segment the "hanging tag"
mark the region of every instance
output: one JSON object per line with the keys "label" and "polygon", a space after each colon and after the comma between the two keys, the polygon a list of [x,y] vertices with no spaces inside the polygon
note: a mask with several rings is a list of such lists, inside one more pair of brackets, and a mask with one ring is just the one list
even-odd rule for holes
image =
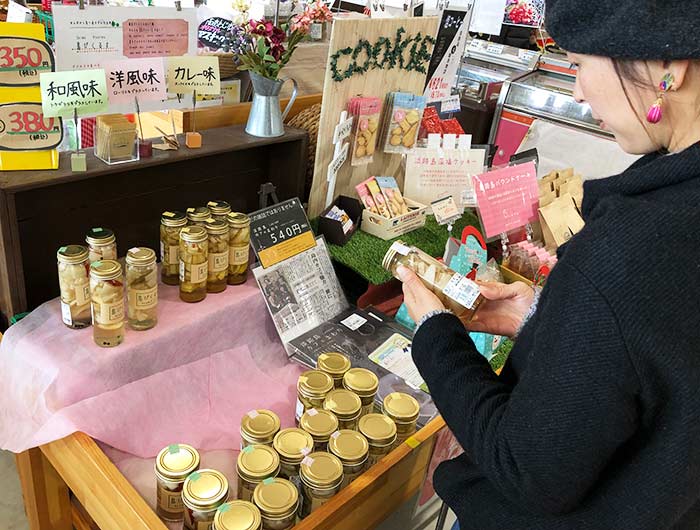
{"label": "hanging tag", "polygon": [[442,100],[440,109],[441,113],[458,112],[461,110],[460,100],[460,96],[458,95],[452,95]]}
{"label": "hanging tag", "polygon": [[454,200],[452,195],[431,202],[431,207],[436,220],[440,226],[452,223],[461,217],[461,213],[458,208]]}
{"label": "hanging tag", "polygon": [[456,142],[457,138],[456,134],[447,133],[443,135],[443,148],[447,150],[454,150],[456,147]]}
{"label": "hanging tag", "polygon": [[458,137],[458,149],[461,150],[468,150],[471,148],[472,136],[471,134],[460,134]]}

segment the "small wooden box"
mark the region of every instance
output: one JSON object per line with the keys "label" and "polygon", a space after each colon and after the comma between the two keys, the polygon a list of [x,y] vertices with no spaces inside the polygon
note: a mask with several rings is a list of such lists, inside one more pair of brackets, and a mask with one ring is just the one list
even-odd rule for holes
{"label": "small wooden box", "polygon": [[391,219],[388,219],[372,212],[367,209],[363,210],[361,229],[366,232],[384,240],[391,240],[424,226],[426,221],[426,214],[427,206],[405,197],[405,199],[410,211],[407,213]]}
{"label": "small wooden box", "polygon": [[[359,200],[349,197],[341,195],[335,199],[332,205],[324,210],[319,217],[319,223],[318,227],[319,233],[323,235],[327,242],[339,246],[344,246],[349,240],[358,228],[360,224],[363,209]],[[349,232],[345,233],[341,222],[327,217],[326,214],[334,205],[346,212],[353,222],[353,227]]]}

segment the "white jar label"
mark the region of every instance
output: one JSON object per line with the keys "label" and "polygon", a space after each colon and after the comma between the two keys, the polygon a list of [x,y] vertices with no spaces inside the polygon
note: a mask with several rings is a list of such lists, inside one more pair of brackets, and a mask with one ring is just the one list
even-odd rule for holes
{"label": "white jar label", "polygon": [[200,264],[193,264],[192,266],[191,283],[200,283],[207,280],[208,272],[208,263],[204,263]]}
{"label": "white jar label", "polygon": [[143,309],[151,309],[157,305],[158,297],[158,290],[157,285],[149,289],[141,290],[134,291],[135,295],[135,304],[136,308]]}
{"label": "white jar label", "polygon": [[168,248],[168,252],[169,258],[168,263],[173,264],[177,263],[179,260],[179,246],[175,245],[176,246],[169,246]]}
{"label": "white jar label", "polygon": [[124,305],[123,300],[118,302],[109,304],[103,303],[99,303],[100,311],[100,316],[97,321],[101,324],[111,324],[121,322],[124,320]]}
{"label": "white jar label", "polygon": [[184,261],[180,261],[179,264],[179,278],[180,282],[184,282],[185,280],[185,265]]}
{"label": "white jar label", "polygon": [[443,290],[443,293],[465,307],[471,309],[474,303],[477,299],[480,293],[478,285],[471,280],[457,273],[456,272]]}
{"label": "white jar label", "polygon": [[76,302],[78,306],[82,306],[89,302],[91,298],[90,294],[90,290],[89,283],[86,283],[82,285],[79,284],[75,286]]}
{"label": "white jar label", "polygon": [[67,325],[72,325],[72,316],[71,314],[70,305],[65,303],[66,302],[61,301],[61,308],[62,318],[63,322]]}
{"label": "white jar label", "polygon": [[248,263],[249,257],[249,249],[248,244],[244,246],[235,246],[229,247],[229,263],[232,265],[243,265]]}
{"label": "white jar label", "polygon": [[166,261],[165,256],[165,246],[163,240],[161,240],[160,243],[160,256],[161,262],[165,262]]}
{"label": "white jar label", "polygon": [[221,253],[210,253],[208,257],[209,261],[209,272],[217,272],[226,271],[228,268],[229,256],[229,252],[223,252]]}
{"label": "white jar label", "polygon": [[302,402],[297,398],[296,405],[295,417],[297,422],[298,423],[301,417],[304,413],[304,406]]}

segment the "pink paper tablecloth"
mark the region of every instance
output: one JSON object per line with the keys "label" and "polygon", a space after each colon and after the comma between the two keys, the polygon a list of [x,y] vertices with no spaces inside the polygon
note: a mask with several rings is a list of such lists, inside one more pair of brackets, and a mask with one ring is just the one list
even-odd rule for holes
{"label": "pink paper tablecloth", "polygon": [[255,282],[251,277],[245,285],[229,288],[223,293],[208,296],[202,303],[190,304],[180,301],[177,287],[161,285],[159,291],[159,324],[149,331],[127,331],[124,344],[110,349],[100,348],[92,341],[92,329],[70,330],[62,324],[59,302],[54,300],[41,306],[8,330],[0,344],[0,448],[18,452],[82,431],[121,451],[141,457],[151,457],[169,443],[188,443],[203,451],[238,448],[240,418],[252,408],[268,408],[280,415],[283,426],[292,426],[294,420],[295,384],[302,368],[288,360]]}

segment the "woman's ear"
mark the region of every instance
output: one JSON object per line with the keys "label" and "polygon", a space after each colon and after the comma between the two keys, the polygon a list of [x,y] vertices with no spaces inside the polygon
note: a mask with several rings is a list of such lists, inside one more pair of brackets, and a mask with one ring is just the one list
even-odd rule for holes
{"label": "woman's ear", "polygon": [[673,84],[670,88],[670,91],[676,91],[681,88],[690,67],[690,60],[674,60],[663,64],[666,71],[672,74],[674,78]]}

